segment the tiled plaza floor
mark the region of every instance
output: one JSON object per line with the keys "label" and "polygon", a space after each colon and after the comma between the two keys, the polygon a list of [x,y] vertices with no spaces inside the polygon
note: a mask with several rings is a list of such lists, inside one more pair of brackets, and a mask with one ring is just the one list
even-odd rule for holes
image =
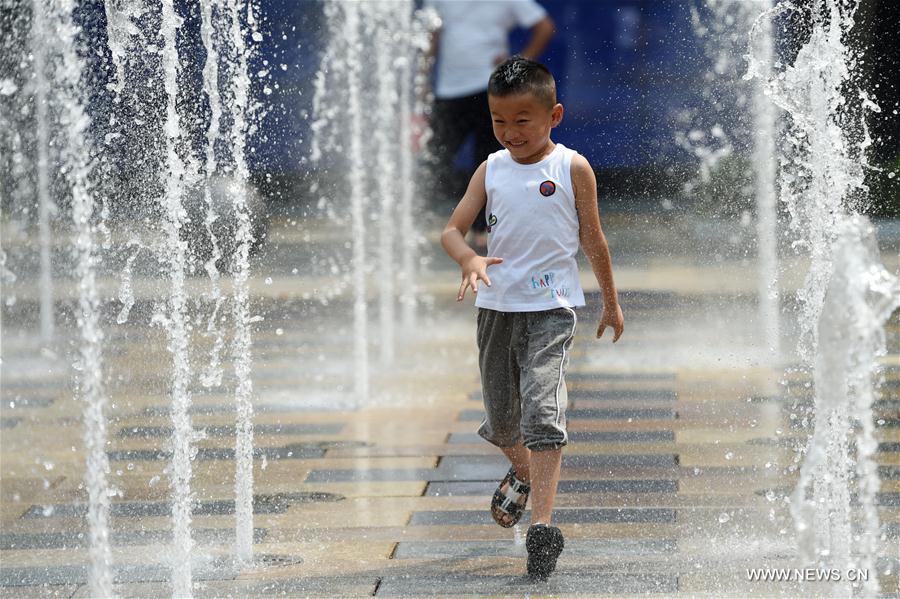
{"label": "tiled plaza floor", "polygon": [[[451,301],[457,275],[439,262],[430,285],[434,303],[420,310],[415,331],[398,331],[401,342],[394,363],[382,364],[378,339],[372,338],[373,398],[369,405],[354,407],[351,394],[353,366],[347,361],[352,333],[346,296],[324,303],[303,298],[288,276],[254,281],[254,308],[266,318],[254,331],[255,439],[255,565],[238,567],[230,560],[233,537],[233,421],[228,386],[212,391],[195,386],[193,424],[206,432],[194,463],[195,595],[205,597],[642,596],[831,596],[858,593],[846,585],[748,582],[747,568],[800,566],[785,497],[797,478],[790,468],[809,431],[803,418],[812,400],[805,375],[767,366],[752,341],[752,326],[739,317],[753,309],[739,288],[709,289],[708,279],[694,271],[685,281],[668,267],[628,262],[626,255],[620,286],[628,327],[620,344],[593,341],[597,293],[583,311],[568,376],[570,445],[566,448],[555,517],[567,539],[555,576],[547,584],[531,585],[524,577],[526,516],[515,530],[496,527],[487,511],[490,495],[507,468],[499,452],[473,434],[483,413],[474,352],[474,311]],[[33,325],[9,319],[15,306],[4,316],[0,563],[0,597],[87,597],[87,553],[80,409],[73,397],[67,354],[74,330],[62,328],[55,353],[34,342]],[[109,377],[113,555],[117,594],[124,597],[170,596],[166,548],[171,539],[167,502],[168,356],[160,329],[148,327],[152,309],[139,300],[127,326],[108,329],[106,358]],[[883,596],[899,596],[900,482],[900,322],[890,322],[886,380],[876,407],[880,487],[878,512],[883,530],[878,568]],[[740,263],[717,267],[730,274],[733,286],[743,285]]]}

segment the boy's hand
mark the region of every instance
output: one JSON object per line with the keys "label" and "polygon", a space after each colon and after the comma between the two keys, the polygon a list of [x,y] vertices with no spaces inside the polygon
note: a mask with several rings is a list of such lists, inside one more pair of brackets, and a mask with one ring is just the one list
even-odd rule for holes
{"label": "boy's hand", "polygon": [[504,259],[495,257],[485,257],[474,255],[463,264],[462,271],[462,283],[459,290],[457,301],[463,301],[467,288],[471,287],[474,294],[477,294],[478,282],[479,279],[483,280],[487,286],[492,286],[486,271],[489,266],[502,263]]}
{"label": "boy's hand", "polygon": [[605,305],[602,311],[597,332],[597,339],[601,338],[607,326],[612,327],[615,333],[613,340],[614,344],[619,339],[623,332],[624,328],[624,318],[620,307],[617,303],[614,305]]}

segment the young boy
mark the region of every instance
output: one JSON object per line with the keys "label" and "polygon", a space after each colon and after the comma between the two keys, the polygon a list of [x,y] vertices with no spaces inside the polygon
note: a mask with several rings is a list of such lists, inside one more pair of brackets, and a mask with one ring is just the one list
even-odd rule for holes
{"label": "young boy", "polygon": [[[614,343],[623,334],[624,320],[617,298],[608,246],[600,227],[595,174],[585,157],[550,140],[550,133],[563,119],[563,106],[556,101],[555,79],[543,64],[516,55],[498,66],[489,79],[488,100],[495,136],[505,149],[494,153],[479,166],[441,236],[444,249],[462,268],[462,282],[456,299],[461,302],[469,288],[476,295],[479,359],[486,416],[478,434],[501,449],[513,465],[492,499],[491,512],[500,526],[511,527],[521,516],[533,488],[532,520],[526,537],[528,576],[542,581],[551,575],[564,544],[562,533],[551,521],[561,462],[561,449],[568,441],[565,416],[567,397],[564,376],[576,325],[575,307],[585,305],[575,258],[580,242],[603,292],[603,306],[596,337],[600,338],[607,326],[614,328]],[[488,216],[488,256],[481,257],[463,241],[468,229],[483,206]]]}

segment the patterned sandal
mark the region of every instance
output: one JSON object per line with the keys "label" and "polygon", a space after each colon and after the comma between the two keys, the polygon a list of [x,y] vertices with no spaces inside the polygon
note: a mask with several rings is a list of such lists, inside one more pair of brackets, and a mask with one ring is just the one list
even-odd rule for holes
{"label": "patterned sandal", "polygon": [[514,526],[520,519],[526,506],[530,491],[530,486],[517,479],[514,468],[510,467],[509,471],[500,483],[493,496],[491,504],[491,513],[493,518],[501,527],[508,528]]}

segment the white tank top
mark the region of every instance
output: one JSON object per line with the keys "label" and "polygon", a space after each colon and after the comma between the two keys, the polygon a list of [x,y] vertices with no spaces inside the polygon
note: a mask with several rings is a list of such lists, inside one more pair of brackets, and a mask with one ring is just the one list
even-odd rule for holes
{"label": "white tank top", "polygon": [[503,263],[487,267],[487,273],[492,283],[491,288],[480,282],[475,306],[506,312],[542,311],[562,307],[584,306],[585,302],[575,257],[579,249],[579,225],[571,176],[571,164],[575,151],[556,143],[554,150],[542,160],[533,164],[521,164],[514,161],[507,149],[490,154],[487,160],[485,184],[487,197],[486,212],[488,223],[488,255],[504,259]]}

